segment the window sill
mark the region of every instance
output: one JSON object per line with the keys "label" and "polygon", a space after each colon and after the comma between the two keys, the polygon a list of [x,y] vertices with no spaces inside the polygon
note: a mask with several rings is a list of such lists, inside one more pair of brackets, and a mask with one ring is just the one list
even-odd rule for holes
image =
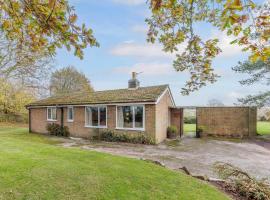
{"label": "window sill", "polygon": [[143,128],[125,128],[117,127],[114,129],[119,130],[124,130],[137,131],[145,131],[145,129]]}
{"label": "window sill", "polygon": [[47,119],[48,122],[56,122],[58,120]]}
{"label": "window sill", "polygon": [[70,123],[74,122],[74,120],[67,120],[68,123]]}
{"label": "window sill", "polygon": [[102,129],[106,129],[108,127],[106,126],[89,126],[85,125],[85,128],[93,128]]}

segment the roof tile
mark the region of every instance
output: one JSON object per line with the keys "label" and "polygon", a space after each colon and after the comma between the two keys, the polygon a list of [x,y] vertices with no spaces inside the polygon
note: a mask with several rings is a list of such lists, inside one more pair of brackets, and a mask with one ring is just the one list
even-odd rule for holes
{"label": "roof tile", "polygon": [[157,85],[159,86],[140,87],[137,89],[120,89],[112,90],[98,91],[86,94],[87,93],[77,92],[70,94],[60,95],[54,96],[34,102],[27,105],[27,107],[32,106],[43,106],[64,105],[68,105],[91,104],[98,104],[121,103],[144,102],[155,102],[158,98],[168,87],[168,85]]}

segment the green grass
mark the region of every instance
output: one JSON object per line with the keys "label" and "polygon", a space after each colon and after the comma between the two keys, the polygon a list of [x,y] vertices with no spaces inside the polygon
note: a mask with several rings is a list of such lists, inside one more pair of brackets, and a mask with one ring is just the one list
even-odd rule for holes
{"label": "green grass", "polygon": [[263,122],[259,121],[258,123],[257,121],[257,133],[261,135],[270,135],[270,122]]}
{"label": "green grass", "polygon": [[135,199],[178,199],[185,200],[196,199],[221,200],[229,198],[212,186],[179,172],[169,170],[165,168],[140,160],[110,155],[93,151],[82,150],[78,148],[67,148],[56,146],[56,142],[45,136],[32,134],[27,133],[27,128],[10,127],[6,128],[0,126],[0,199],[61,199],[117,199],[121,200],[126,199],[130,200]]}
{"label": "green grass", "polygon": [[192,132],[196,132],[196,124],[184,124],[184,133]]}

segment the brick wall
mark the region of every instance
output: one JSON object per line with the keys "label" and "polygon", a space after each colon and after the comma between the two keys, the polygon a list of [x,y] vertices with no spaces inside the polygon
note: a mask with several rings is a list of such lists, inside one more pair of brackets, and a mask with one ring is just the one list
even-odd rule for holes
{"label": "brick wall", "polygon": [[179,137],[182,132],[183,134],[182,128],[183,130],[183,119],[182,121],[183,115],[183,109],[177,108],[171,108],[170,111],[170,117],[171,119],[170,124],[177,127],[177,134]]}
{"label": "brick wall", "polygon": [[[116,130],[116,106],[113,105],[107,106],[107,128],[114,131],[116,133],[123,134],[123,133],[135,135],[144,134],[150,137],[155,140],[155,104],[150,104],[145,106],[145,131],[118,130]],[[91,138],[91,137],[99,134],[100,132],[106,130],[103,128],[93,128],[85,127],[85,106],[75,106],[74,109],[74,122],[67,122],[67,108],[64,108],[64,126],[68,126],[70,132],[73,137]],[[46,126],[49,123],[56,123],[60,124],[61,118],[61,111],[59,107],[57,110],[57,121],[53,122],[47,121],[47,108],[46,107],[42,108],[31,108],[31,126],[32,132],[41,133],[47,133]]]}
{"label": "brick wall", "polygon": [[256,108],[242,107],[204,107],[202,108],[197,108],[197,128],[202,130],[202,136],[208,136],[206,135],[214,136],[237,137],[241,138],[256,135],[256,114],[257,116]]}
{"label": "brick wall", "polygon": [[170,124],[170,110],[169,108],[174,105],[173,104],[171,100],[169,92],[167,91],[166,93],[159,102],[156,106],[156,137],[155,139],[157,143],[159,143],[166,139],[167,135],[167,128]]}

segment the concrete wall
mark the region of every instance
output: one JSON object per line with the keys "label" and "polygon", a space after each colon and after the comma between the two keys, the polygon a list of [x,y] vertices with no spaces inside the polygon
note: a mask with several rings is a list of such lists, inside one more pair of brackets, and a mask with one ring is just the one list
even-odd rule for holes
{"label": "concrete wall", "polygon": [[214,136],[235,137],[239,137],[239,138],[252,136],[256,135],[256,127],[257,119],[256,121],[257,110],[256,108],[242,107],[202,107],[197,109],[197,128],[202,130],[201,136]]}
{"label": "concrete wall", "polygon": [[[116,128],[116,106],[114,105],[107,106],[107,129],[113,130],[115,133],[124,134],[122,133],[135,135],[144,134],[150,137],[155,141],[155,113],[156,115],[155,108],[155,104],[150,104],[145,106],[145,131],[118,130],[114,128]],[[85,106],[75,106],[74,109],[74,122],[67,122],[67,108],[64,108],[64,126],[68,126],[71,136],[75,137],[90,138],[99,134],[100,132],[106,130],[103,128],[93,128],[85,127]],[[47,108],[46,107],[42,108],[31,108],[31,131],[38,133],[47,133],[46,126],[49,123],[54,123],[61,124],[61,111],[59,107],[57,110],[57,121],[53,122],[47,121]]]}
{"label": "concrete wall", "polygon": [[157,143],[159,143],[163,141],[163,140],[167,138],[167,128],[170,124],[170,110],[169,108],[173,106],[173,103],[170,97],[169,91],[167,91],[160,100],[158,104],[156,106],[156,137],[155,139]]}

